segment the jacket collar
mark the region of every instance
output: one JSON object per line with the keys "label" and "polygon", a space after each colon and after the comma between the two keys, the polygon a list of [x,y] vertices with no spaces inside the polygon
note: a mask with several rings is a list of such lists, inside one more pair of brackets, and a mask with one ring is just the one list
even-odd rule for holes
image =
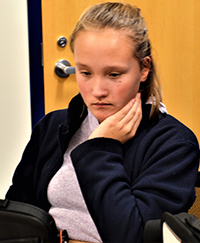
{"label": "jacket collar", "polygon": [[88,114],[87,110],[86,105],[85,105],[81,95],[79,94],[78,94],[70,102],[65,122],[59,126],[59,140],[62,151],[63,155],[64,154],[69,142],[71,138],[80,126],[83,121],[87,115]]}

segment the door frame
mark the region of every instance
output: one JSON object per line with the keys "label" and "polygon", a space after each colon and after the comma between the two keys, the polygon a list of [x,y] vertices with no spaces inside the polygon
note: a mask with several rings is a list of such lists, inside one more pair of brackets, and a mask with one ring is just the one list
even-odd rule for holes
{"label": "door frame", "polygon": [[33,1],[31,0],[27,0],[28,22],[28,29],[29,51],[29,56],[30,78],[30,85],[31,107],[31,113],[32,129],[38,121],[44,116],[44,81],[43,74],[42,51],[42,23],[41,4],[41,0],[37,0]]}

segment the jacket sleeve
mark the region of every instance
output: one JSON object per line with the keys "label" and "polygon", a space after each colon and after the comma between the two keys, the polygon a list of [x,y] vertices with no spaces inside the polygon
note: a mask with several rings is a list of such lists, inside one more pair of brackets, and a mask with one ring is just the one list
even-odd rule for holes
{"label": "jacket sleeve", "polygon": [[[194,200],[194,190],[195,176],[197,172],[199,153],[198,145],[181,141],[173,144],[169,142],[161,145],[159,141],[152,143],[147,143],[150,148],[145,147],[145,144],[141,145],[146,152],[142,155],[138,152],[135,158],[135,166],[132,170],[132,174],[138,174],[132,179],[126,175],[123,164],[125,160],[121,143],[115,140],[104,138],[96,138],[87,141],[76,148],[71,154],[72,159],[83,195],[90,213],[96,225],[103,242],[124,242],[128,243],[135,242],[139,243],[143,241],[143,229],[146,222],[150,219],[160,218],[161,214],[165,211],[173,213],[178,213],[181,211],[185,211],[190,207]],[[138,162],[140,164],[137,170]]]}
{"label": "jacket sleeve", "polygon": [[[51,168],[56,162],[55,156],[60,150],[58,144],[58,132],[59,124],[63,122],[66,113],[64,109],[63,111],[58,111],[52,112],[43,117],[36,125],[33,130],[31,136],[30,140],[27,145],[24,151],[20,162],[17,167],[13,176],[12,183],[6,195],[6,198],[11,200],[23,202],[42,207],[40,202],[44,202],[45,206],[47,203],[47,199],[46,186],[51,172]],[[52,160],[54,163],[49,164]]]}
{"label": "jacket sleeve", "polygon": [[8,199],[16,201],[19,201],[32,204],[35,205],[35,199],[33,185],[33,178],[34,170],[37,159],[37,158],[39,151],[39,140],[38,127],[36,126],[32,133],[31,138],[26,147],[23,153],[22,158],[20,162],[17,167],[13,176],[12,184],[7,192],[6,197]]}

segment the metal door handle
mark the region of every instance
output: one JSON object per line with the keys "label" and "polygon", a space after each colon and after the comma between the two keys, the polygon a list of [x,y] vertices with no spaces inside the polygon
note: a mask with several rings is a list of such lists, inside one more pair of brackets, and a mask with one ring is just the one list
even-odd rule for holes
{"label": "metal door handle", "polygon": [[76,73],[75,68],[76,67],[71,67],[71,65],[68,61],[61,59],[63,60],[59,60],[55,65],[55,73],[60,77],[65,78],[63,77],[67,77],[71,74],[75,74]]}

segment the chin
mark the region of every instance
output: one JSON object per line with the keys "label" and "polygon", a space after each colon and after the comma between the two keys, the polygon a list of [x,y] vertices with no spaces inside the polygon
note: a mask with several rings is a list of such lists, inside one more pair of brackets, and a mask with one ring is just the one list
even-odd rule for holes
{"label": "chin", "polygon": [[99,117],[100,116],[96,117],[98,119],[99,123],[101,123],[111,115],[107,115],[109,116]]}
{"label": "chin", "polygon": [[93,114],[99,122],[100,124],[102,122],[109,117],[115,113],[104,114],[106,113],[102,114],[97,113],[93,112],[95,113],[92,112]]}

